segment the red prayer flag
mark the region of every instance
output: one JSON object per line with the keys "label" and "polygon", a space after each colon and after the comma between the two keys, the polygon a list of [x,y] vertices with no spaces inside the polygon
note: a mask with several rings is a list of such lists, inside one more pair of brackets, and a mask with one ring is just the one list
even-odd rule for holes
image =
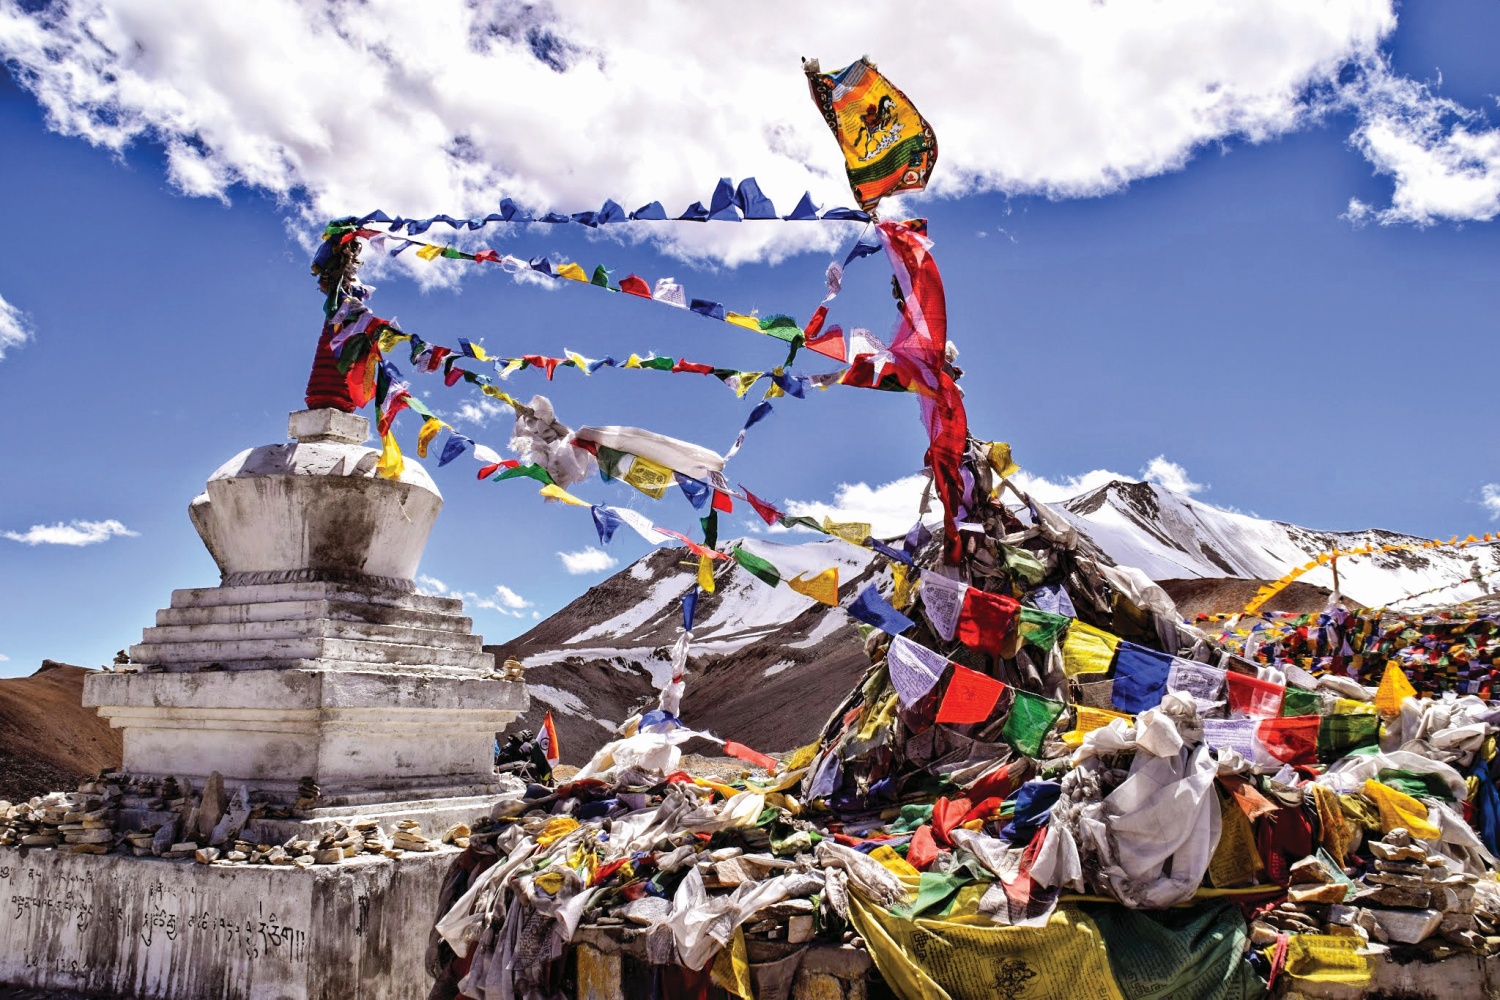
{"label": "red prayer flag", "polygon": [[1316,716],[1264,718],[1257,728],[1257,737],[1270,755],[1283,762],[1295,765],[1311,765],[1317,763],[1317,738],[1321,718]]}
{"label": "red prayer flag", "polygon": [[928,824],[924,824],[915,831],[909,844],[906,859],[908,863],[919,870],[924,870],[936,860],[938,851],[931,828]]}
{"label": "red prayer flag", "polygon": [[713,510],[728,513],[732,513],[733,509],[732,497],[727,493],[723,491],[714,489],[711,505]]}
{"label": "red prayer flag", "polygon": [[951,845],[950,835],[952,830],[959,825],[972,807],[969,799],[961,797],[951,800],[945,797],[939,797],[934,804],[931,815],[931,819],[935,840],[945,845]]}
{"label": "red prayer flag", "polygon": [[410,406],[410,393],[404,390],[395,394],[388,402],[384,412],[378,417],[377,428],[379,435],[383,437],[388,433],[396,415]]}
{"label": "red prayer flag", "polygon": [[1000,681],[958,664],[953,664],[953,669],[935,721],[939,723],[964,724],[982,722],[988,719],[1006,686]]}
{"label": "red prayer flag", "polygon": [[773,506],[756,497],[741,484],[740,488],[743,492],[746,499],[762,519],[769,525],[777,524],[782,516],[780,511]]}
{"label": "red prayer flag", "polygon": [[496,251],[492,249],[485,249],[475,254],[474,259],[476,262],[487,261],[499,263],[500,257]]}
{"label": "red prayer flag", "polygon": [[775,759],[736,742],[726,740],[723,747],[725,753],[730,756],[753,764],[769,772],[776,770],[777,763]]}
{"label": "red prayer flag", "polygon": [[1018,601],[1006,595],[989,593],[970,586],[967,591],[959,614],[955,637],[971,648],[998,656],[1004,638],[1011,628],[1020,606]]}
{"label": "red prayer flag", "polygon": [[346,384],[355,409],[361,408],[369,403],[375,396],[378,367],[378,353],[372,349],[350,367],[346,375]]}
{"label": "red prayer flag", "polygon": [[619,291],[649,299],[653,298],[652,292],[646,281],[637,275],[632,274],[619,281]]}
{"label": "red prayer flag", "polygon": [[708,548],[694,541],[687,536],[675,530],[658,526],[654,526],[657,532],[676,539],[683,543],[690,552],[701,557],[706,556],[712,559],[726,560],[730,557],[713,549]]}
{"label": "red prayer flag", "polygon": [[842,329],[839,325],[832,326],[826,334],[822,332],[827,313],[827,305],[821,305],[816,311],[803,330],[804,346],[821,354],[842,362],[846,361],[846,351]]}
{"label": "red prayer flag", "polygon": [[712,374],[714,370],[713,366],[705,364],[692,362],[685,359],[679,359],[670,370],[673,372],[688,372],[702,374]]}
{"label": "red prayer flag", "polygon": [[533,355],[523,355],[522,360],[533,366],[543,368],[549,381],[553,379],[556,367],[562,363],[564,359]]}
{"label": "red prayer flag", "polygon": [[430,350],[425,366],[426,372],[435,372],[445,357],[452,353],[450,349],[442,346],[434,346]]}
{"label": "red prayer flag", "polygon": [[1226,674],[1228,704],[1231,712],[1254,718],[1272,718],[1279,715],[1285,690],[1283,686],[1231,671]]}

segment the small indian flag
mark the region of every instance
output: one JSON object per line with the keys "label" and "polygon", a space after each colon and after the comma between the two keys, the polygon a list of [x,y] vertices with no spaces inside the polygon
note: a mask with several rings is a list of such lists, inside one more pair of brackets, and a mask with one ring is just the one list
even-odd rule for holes
{"label": "small indian flag", "polygon": [[550,711],[547,711],[538,737],[545,757],[549,764],[555,766],[560,762],[560,753],[555,729]]}

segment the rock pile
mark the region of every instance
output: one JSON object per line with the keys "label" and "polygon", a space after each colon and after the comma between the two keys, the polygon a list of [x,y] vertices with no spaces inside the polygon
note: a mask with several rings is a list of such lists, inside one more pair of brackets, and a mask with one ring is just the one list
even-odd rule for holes
{"label": "rock pile", "polygon": [[73,853],[104,854],[114,852],[172,860],[193,859],[202,864],[298,866],[328,865],[363,856],[397,858],[408,852],[436,852],[444,843],[466,848],[470,830],[459,823],[437,841],[425,837],[416,821],[402,820],[390,834],[374,821],[337,825],[315,839],[294,838],[279,844],[264,844],[242,838],[251,819],[282,816],[318,801],[318,786],[306,778],[299,787],[295,807],[254,801],[244,786],[232,798],[226,791],[222,777],[214,771],[197,793],[183,778],[139,779],[121,773],[105,773],[70,792],[55,792],[16,804],[0,800],[0,847],[64,849]]}
{"label": "rock pile", "polygon": [[1392,828],[1380,841],[1369,841],[1370,869],[1352,880],[1325,857],[1308,857],[1292,865],[1287,899],[1261,913],[1251,925],[1252,945],[1272,945],[1280,934],[1325,934],[1361,937],[1377,951],[1383,946],[1417,946],[1427,959],[1436,960],[1461,951],[1485,954],[1500,954],[1500,884],[1454,868],[1448,858],[1429,854],[1404,828]]}

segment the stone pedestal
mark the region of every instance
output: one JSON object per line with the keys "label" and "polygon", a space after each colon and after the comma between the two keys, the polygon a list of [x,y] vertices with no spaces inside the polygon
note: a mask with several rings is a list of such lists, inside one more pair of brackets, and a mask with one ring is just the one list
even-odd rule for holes
{"label": "stone pedestal", "polygon": [[424,801],[466,802],[498,791],[492,756],[494,736],[527,707],[524,686],[501,679],[458,600],[415,595],[412,576],[442,499],[424,470],[413,461],[394,481],[373,475],[378,453],[361,445],[369,424],[358,416],[327,410],[292,414],[290,428],[297,443],[248,449],[216,471],[189,510],[225,581],[220,587],[177,591],[129,653],[136,671],[88,677],[83,700],[124,732],[124,770],[136,774],[201,778],[217,770],[228,784],[291,802],[304,778],[320,787],[322,821],[343,806],[400,817]]}

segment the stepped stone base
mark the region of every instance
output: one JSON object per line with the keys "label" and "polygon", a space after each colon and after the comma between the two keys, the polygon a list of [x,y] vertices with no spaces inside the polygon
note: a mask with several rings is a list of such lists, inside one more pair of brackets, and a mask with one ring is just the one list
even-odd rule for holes
{"label": "stepped stone base", "polygon": [[85,856],[45,850],[0,857],[0,894],[6,901],[6,918],[0,921],[0,986],[74,991],[95,997],[188,1000],[207,997],[246,1000],[423,1000],[431,986],[423,958],[443,876],[458,851],[450,850],[393,860],[359,859],[324,868],[225,867],[115,855]]}
{"label": "stepped stone base", "polygon": [[379,585],[315,581],[177,591],[130,654],[144,672],[98,674],[86,679],[83,701],[124,732],[124,771],[139,775],[200,779],[217,770],[232,790],[241,784],[277,799],[295,799],[300,778],[310,777],[321,787],[320,807],[379,807],[396,819],[405,817],[424,800],[492,796],[498,792],[492,757],[493,738],[528,707],[524,684],[502,680],[457,600],[418,596]]}

